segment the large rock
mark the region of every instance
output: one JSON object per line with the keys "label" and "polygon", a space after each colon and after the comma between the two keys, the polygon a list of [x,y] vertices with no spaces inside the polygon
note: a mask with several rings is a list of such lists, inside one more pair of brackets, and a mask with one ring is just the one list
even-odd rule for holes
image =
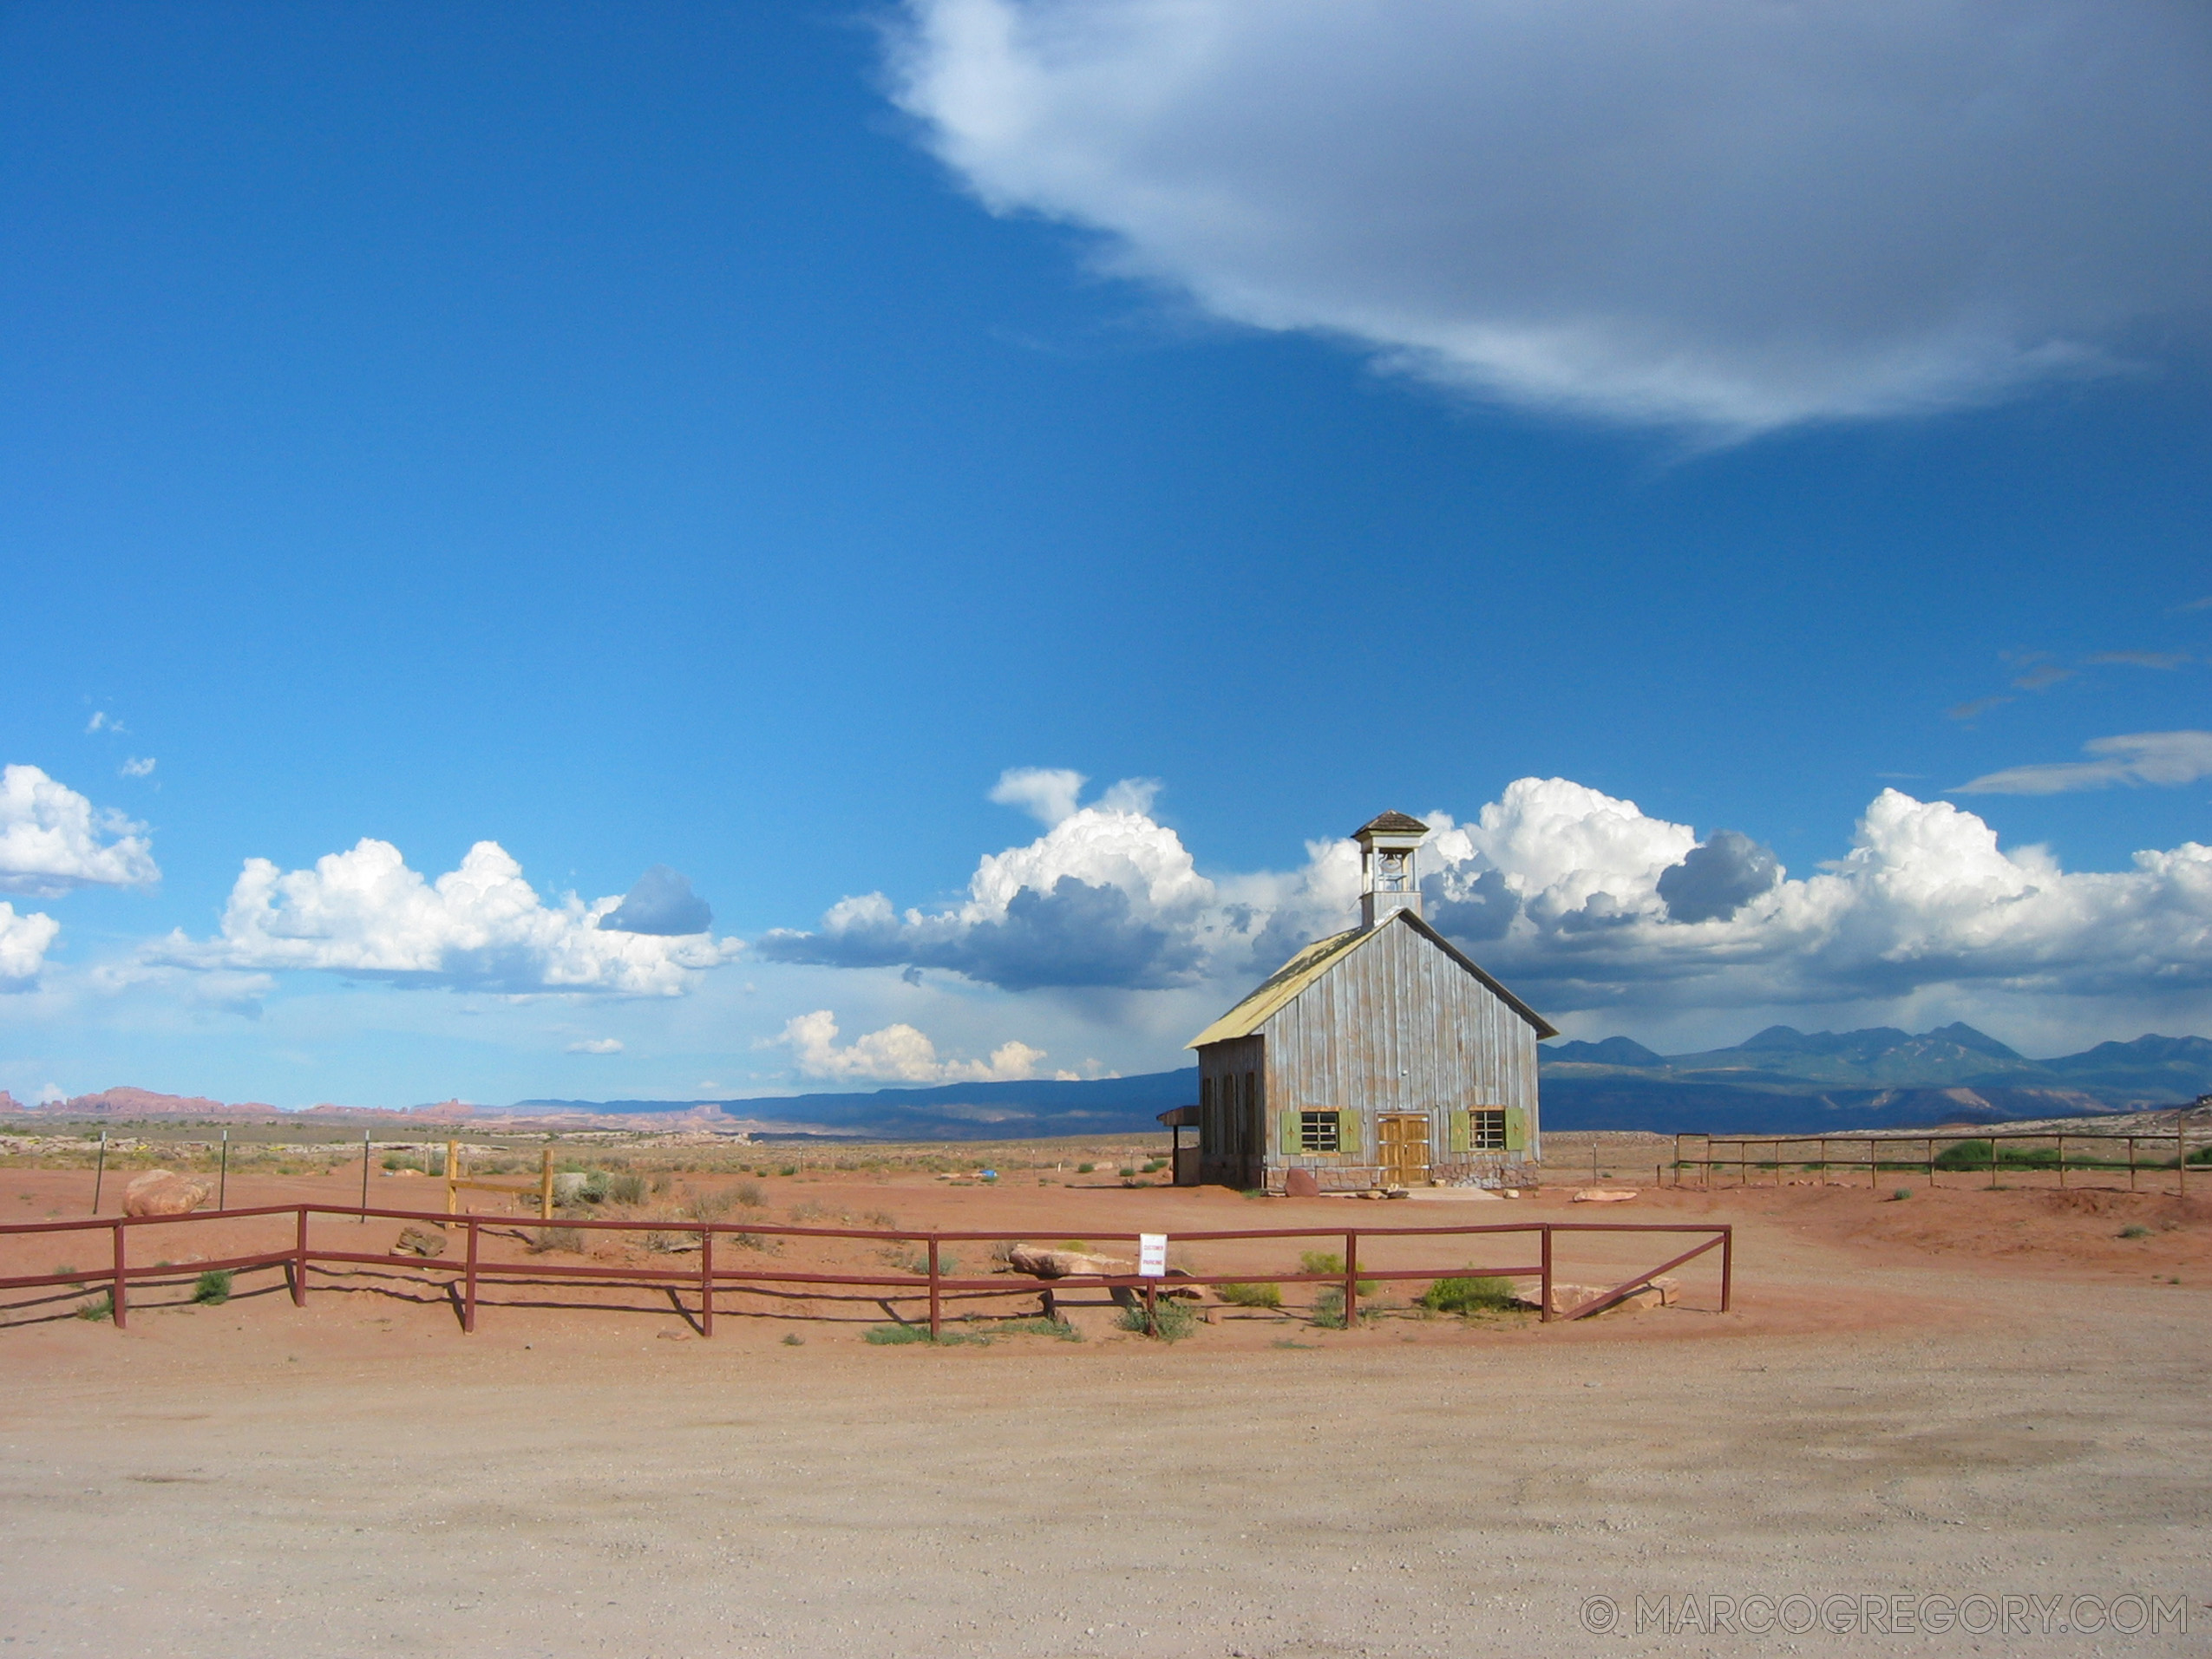
{"label": "large rock", "polygon": [[425,1257],[435,1257],[444,1254],[448,1241],[445,1233],[434,1228],[410,1224],[402,1229],[394,1248],[398,1251],[415,1254]]}
{"label": "large rock", "polygon": [[213,1192],[213,1184],[200,1178],[180,1175],[157,1168],[132,1179],[124,1194],[123,1213],[129,1217],[172,1216],[190,1214],[206,1203]]}
{"label": "large rock", "polygon": [[1124,1259],[1111,1258],[1065,1250],[1045,1249],[1023,1243],[1012,1246],[1006,1259],[1012,1270],[1050,1281],[1073,1276],[1121,1277],[1135,1273],[1135,1264]]}
{"label": "large rock", "polygon": [[[1679,1304],[1679,1280],[1663,1275],[1595,1316],[1601,1317],[1618,1312],[1639,1312]],[[1554,1316],[1570,1316],[1605,1296],[1612,1287],[1575,1283],[1554,1280],[1552,1286],[1552,1312]],[[1539,1283],[1534,1280],[1522,1281],[1519,1294],[1528,1305],[1535,1305]]]}

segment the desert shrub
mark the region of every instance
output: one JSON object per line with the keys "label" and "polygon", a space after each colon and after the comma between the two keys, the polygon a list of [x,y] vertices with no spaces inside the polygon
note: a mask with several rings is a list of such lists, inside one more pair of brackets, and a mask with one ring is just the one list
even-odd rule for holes
{"label": "desert shrub", "polygon": [[749,1208],[762,1208],[768,1202],[764,1191],[756,1180],[745,1179],[739,1181],[732,1191],[732,1195],[736,1204]]}
{"label": "desert shrub", "polygon": [[610,1177],[605,1171],[592,1170],[585,1172],[585,1179],[579,1191],[579,1197],[586,1204],[595,1205],[606,1202],[610,1195]]}
{"label": "desert shrub", "polygon": [[991,1258],[995,1267],[1003,1268],[1010,1266],[1013,1251],[1016,1246],[1016,1240],[1000,1240],[993,1244],[991,1252]]}
{"label": "desert shrub", "polygon": [[1078,1165],[1077,1172],[1080,1174],[1087,1174],[1094,1172],[1096,1169],[1096,1164],[1090,1162],[1083,1162]]}
{"label": "desert shrub", "polygon": [[2139,1238],[2150,1236],[2151,1231],[2150,1228],[2138,1224],[2131,1224],[2121,1230],[2117,1237],[2125,1239]]}
{"label": "desert shrub", "polygon": [[1434,1311],[1462,1314],[1506,1310],[1516,1305],[1518,1299],[1509,1281],[1494,1277],[1453,1277],[1435,1281],[1419,1297],[1419,1304]]}
{"label": "desert shrub", "polygon": [[734,1196],[725,1192],[703,1192],[686,1189],[681,1206],[683,1212],[693,1219],[704,1222],[717,1221],[728,1214],[736,1203]]}
{"label": "desert shrub", "polygon": [[113,1317],[113,1293],[111,1290],[101,1292],[95,1300],[80,1305],[75,1311],[75,1317],[95,1322],[106,1321]]}
{"label": "desert shrub", "polygon": [[1142,1165],[1140,1172],[1149,1174],[1156,1172],[1167,1167],[1167,1160],[1155,1157]]}
{"label": "desert shrub", "polygon": [[1943,1148],[1934,1159],[1935,1169],[1947,1171],[1986,1170],[1991,1165],[1993,1143],[1986,1140],[1973,1140],[1957,1142]]}
{"label": "desert shrub", "polygon": [[71,1264],[57,1264],[53,1270],[53,1276],[59,1277],[75,1279],[82,1277]]}
{"label": "desert shrub", "polygon": [[532,1236],[528,1247],[533,1254],[556,1251],[580,1253],[586,1249],[583,1231],[573,1227],[540,1227]]}
{"label": "desert shrub", "polygon": [[749,1250],[769,1254],[781,1253],[782,1242],[776,1238],[749,1232],[739,1232],[720,1236],[721,1242],[732,1247]]}
{"label": "desert shrub", "polygon": [[1901,1187],[1895,1190],[1891,1196],[1891,1201],[1902,1201],[1909,1199],[1912,1195],[1912,1189],[1905,1187]]}
{"label": "desert shrub", "polygon": [[1282,1302],[1281,1287],[1276,1283],[1223,1283],[1216,1290],[1221,1300],[1232,1305],[1253,1308],[1279,1309]]}
{"label": "desert shrub", "polygon": [[671,1173],[664,1171],[656,1171],[651,1178],[650,1189],[652,1193],[658,1194],[668,1191],[672,1185],[673,1179]]}
{"label": "desert shrub", "polygon": [[781,1166],[776,1172],[781,1177],[795,1177],[798,1172],[798,1168],[795,1164]]}
{"label": "desert shrub", "polygon": [[1062,1249],[1080,1253],[1088,1253],[1090,1248],[1086,1241],[1070,1240],[1063,1241]]}
{"label": "desert shrub", "polygon": [[233,1275],[230,1270],[209,1270],[198,1276],[191,1299],[193,1303],[212,1305],[219,1305],[227,1301],[232,1294]]}
{"label": "desert shrub", "polygon": [[1193,1335],[1199,1323],[1198,1316],[1186,1302],[1173,1298],[1156,1300],[1150,1321],[1142,1306],[1123,1309],[1116,1318],[1119,1329],[1142,1334],[1156,1335],[1160,1339],[1172,1343]]}
{"label": "desert shrub", "polygon": [[879,1210],[869,1212],[862,1218],[869,1227],[882,1230],[895,1230],[899,1225],[898,1218],[888,1211]]}
{"label": "desert shrub", "polygon": [[644,1203],[648,1196],[646,1179],[638,1172],[626,1170],[609,1175],[606,1181],[605,1190],[607,1199],[616,1204],[634,1205]]}
{"label": "desert shrub", "polygon": [[789,1218],[794,1224],[800,1225],[830,1218],[832,1213],[827,1207],[816,1201],[809,1199],[794,1206],[789,1212]]}
{"label": "desert shrub", "polygon": [[1122,1166],[1117,1171],[1118,1176],[1125,1179],[1134,1177],[1139,1172],[1135,1166]]}
{"label": "desert shrub", "polygon": [[[1340,1276],[1346,1270],[1342,1255],[1330,1252],[1307,1251],[1300,1255],[1300,1271],[1310,1274],[1332,1274]],[[1358,1293],[1364,1297],[1375,1295],[1378,1287],[1377,1282],[1363,1279],[1358,1283]]]}
{"label": "desert shrub", "polygon": [[803,1345],[805,1339],[799,1332],[788,1332],[782,1339],[783,1345],[793,1346]]}
{"label": "desert shrub", "polygon": [[989,1338],[985,1335],[965,1332],[947,1332],[939,1337],[933,1338],[926,1324],[892,1324],[870,1328],[865,1334],[865,1341],[874,1345],[936,1344],[945,1346],[987,1344]]}
{"label": "desert shrub", "polygon": [[676,1254],[697,1251],[701,1248],[701,1235],[692,1232],[656,1229],[647,1231],[645,1238],[645,1249],[656,1253]]}
{"label": "desert shrub", "polygon": [[1312,1323],[1319,1328],[1340,1330],[1346,1327],[1343,1292],[1340,1285],[1329,1285],[1321,1288],[1317,1295],[1312,1315]]}
{"label": "desert shrub", "polygon": [[995,1334],[1047,1336],[1063,1342],[1080,1342],[1083,1340],[1081,1331],[1064,1318],[1046,1318],[1040,1316],[1006,1321],[995,1327]]}
{"label": "desert shrub", "polygon": [[[916,1245],[893,1245],[886,1248],[880,1254],[883,1261],[899,1270],[926,1277],[929,1271],[928,1254],[926,1247]],[[941,1277],[952,1277],[958,1274],[958,1257],[952,1253],[940,1251],[939,1257],[939,1272]]]}

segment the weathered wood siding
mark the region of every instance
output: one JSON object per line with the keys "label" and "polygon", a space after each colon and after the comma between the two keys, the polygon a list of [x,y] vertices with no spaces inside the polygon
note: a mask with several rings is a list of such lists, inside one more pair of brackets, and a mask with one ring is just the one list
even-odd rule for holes
{"label": "weathered wood siding", "polygon": [[[1312,1166],[1325,1187],[1365,1186],[1378,1179],[1377,1114],[1420,1112],[1430,1120],[1430,1172],[1436,1181],[1511,1184],[1514,1170],[1534,1164],[1540,1153],[1536,1035],[1527,1021],[1413,926],[1384,924],[1378,935],[1352,950],[1260,1027],[1265,1046],[1264,1100],[1273,1126],[1285,1110],[1349,1109],[1360,1113],[1359,1153],[1332,1158],[1284,1154],[1278,1127],[1270,1128],[1270,1183],[1278,1186],[1286,1166]],[[1526,1114],[1527,1146],[1508,1153],[1452,1153],[1448,1144],[1451,1110],[1517,1107]]]}
{"label": "weathered wood siding", "polygon": [[1255,1035],[1210,1044],[1200,1050],[1200,1180],[1204,1183],[1248,1188],[1262,1185],[1266,1142],[1264,1038]]}

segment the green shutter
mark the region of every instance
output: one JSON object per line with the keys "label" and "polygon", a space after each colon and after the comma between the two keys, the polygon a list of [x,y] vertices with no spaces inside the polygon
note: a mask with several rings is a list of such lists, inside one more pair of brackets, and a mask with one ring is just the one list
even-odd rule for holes
{"label": "green shutter", "polygon": [[1360,1114],[1357,1110],[1339,1109],[1337,1114],[1338,1127],[1339,1148],[1343,1153],[1357,1156],[1361,1151]]}
{"label": "green shutter", "polygon": [[1301,1151],[1300,1121],[1298,1111],[1286,1109],[1279,1112],[1279,1155],[1285,1158],[1299,1155]]}
{"label": "green shutter", "polygon": [[1448,1132],[1448,1150],[1454,1154],[1466,1154],[1471,1152],[1471,1121],[1469,1109],[1456,1108],[1450,1112]]}
{"label": "green shutter", "polygon": [[1522,1152],[1527,1150],[1528,1144],[1528,1114],[1525,1108],[1518,1107],[1508,1107],[1505,1110],[1505,1132],[1506,1147],[1508,1152]]}

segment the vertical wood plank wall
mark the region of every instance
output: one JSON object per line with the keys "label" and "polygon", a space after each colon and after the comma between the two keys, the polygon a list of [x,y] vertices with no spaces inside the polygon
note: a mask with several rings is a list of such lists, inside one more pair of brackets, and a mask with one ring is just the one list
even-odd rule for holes
{"label": "vertical wood plank wall", "polygon": [[[1421,1112],[1430,1119],[1430,1166],[1439,1181],[1515,1184],[1514,1172],[1540,1158],[1536,1036],[1522,1017],[1412,927],[1385,925],[1379,935],[1351,951],[1263,1025],[1259,1038],[1213,1045],[1200,1055],[1203,1077],[1213,1049],[1223,1050],[1217,1068],[1223,1073],[1249,1064],[1241,1051],[1256,1041],[1265,1042],[1264,1134],[1273,1114],[1284,1110],[1351,1108],[1364,1114],[1360,1155],[1342,1159],[1299,1157],[1288,1161],[1312,1168],[1324,1186],[1365,1186],[1378,1180],[1376,1113]],[[1451,1154],[1446,1143],[1451,1109],[1517,1106],[1528,1114],[1528,1146],[1511,1154]],[[1279,1188],[1286,1162],[1279,1149],[1266,1160],[1266,1180]]]}

